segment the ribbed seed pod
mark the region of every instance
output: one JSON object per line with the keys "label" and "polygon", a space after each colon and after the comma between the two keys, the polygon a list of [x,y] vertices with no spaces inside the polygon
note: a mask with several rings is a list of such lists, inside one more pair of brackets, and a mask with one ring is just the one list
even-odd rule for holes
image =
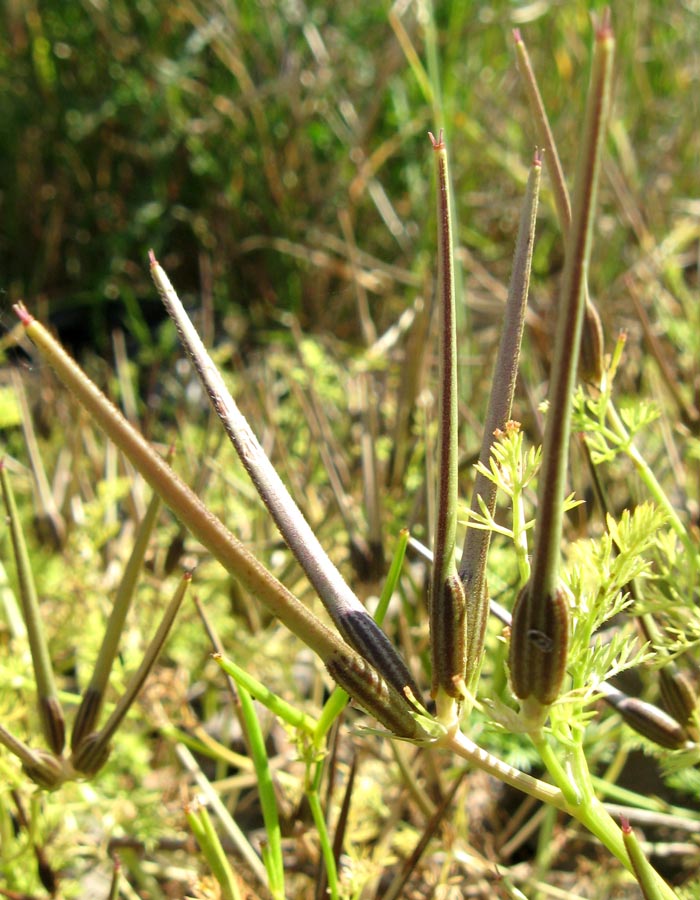
{"label": "ribbed seed pod", "polygon": [[686,731],[677,721],[655,705],[634,697],[630,697],[620,692],[616,692],[605,697],[606,701],[619,713],[625,722],[637,732],[660,746],[673,750],[683,748],[688,742],[688,735]]}
{"label": "ribbed seed pod", "polygon": [[74,722],[73,729],[71,736],[71,748],[74,753],[80,748],[85,737],[95,730],[96,719],[99,714],[104,696],[103,691],[97,691],[89,687],[86,690]]}
{"label": "ribbed seed pod", "polygon": [[41,720],[44,733],[47,742],[53,753],[60,756],[64,748],[65,742],[65,724],[62,710],[58,699],[54,696],[45,696],[38,699]]}
{"label": "ribbed seed pod", "polygon": [[348,653],[335,655],[326,661],[326,668],[333,679],[350,695],[353,700],[373,716],[396,736],[416,740],[424,740],[429,737],[412,715],[409,700],[390,684],[364,659],[358,655]]}
{"label": "ribbed seed pod", "polygon": [[43,750],[34,751],[37,758],[36,764],[25,761],[22,767],[27,776],[37,785],[48,790],[52,790],[58,787],[66,780],[66,776],[64,760],[50,752]]}
{"label": "ribbed seed pod", "polygon": [[543,705],[550,705],[559,695],[566,668],[569,637],[569,608],[565,591],[560,587],[553,594],[535,596],[527,584],[521,591],[516,601],[512,619],[509,660],[512,687],[516,696],[523,701],[532,697]]}
{"label": "ribbed seed pod", "polygon": [[695,740],[700,739],[692,719],[698,708],[698,698],[691,682],[679,669],[675,663],[669,663],[659,670],[659,684],[661,696],[665,709],[681,725],[688,730],[690,736]]}
{"label": "ribbed seed pod", "polygon": [[106,763],[111,753],[111,745],[103,739],[102,732],[92,732],[85,737],[77,751],[72,752],[71,763],[76,771],[89,776],[95,775]]}
{"label": "ribbed seed pod", "polygon": [[466,626],[465,622],[466,605],[464,588],[458,574],[448,576],[444,582],[438,598],[430,601],[439,604],[432,619],[433,629],[431,634],[433,663],[432,684],[432,696],[436,698],[439,687],[450,697],[462,699],[457,679],[464,679],[464,673],[466,653]]}
{"label": "ribbed seed pod", "polygon": [[582,380],[586,382],[591,382],[596,385],[600,385],[604,371],[604,355],[603,350],[604,344],[603,331],[600,316],[593,301],[587,295],[583,318],[579,364],[579,373]]}

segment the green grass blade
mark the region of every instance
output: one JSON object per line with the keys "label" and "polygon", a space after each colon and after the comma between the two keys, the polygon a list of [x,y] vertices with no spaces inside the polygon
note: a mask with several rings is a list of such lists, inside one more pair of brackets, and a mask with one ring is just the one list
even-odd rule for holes
{"label": "green grass blade", "polygon": [[284,865],[281,844],[281,834],[277,804],[264,738],[251,696],[239,681],[239,692],[243,717],[245,722],[252,757],[255,769],[258,788],[267,838],[267,847],[262,856],[268,873],[270,891],[275,898],[284,899]]}
{"label": "green grass blade", "polygon": [[219,666],[250,694],[273,713],[288,724],[309,734],[314,733],[318,726],[318,722],[308,715],[282,699],[230,659],[216,654],[213,656]]}

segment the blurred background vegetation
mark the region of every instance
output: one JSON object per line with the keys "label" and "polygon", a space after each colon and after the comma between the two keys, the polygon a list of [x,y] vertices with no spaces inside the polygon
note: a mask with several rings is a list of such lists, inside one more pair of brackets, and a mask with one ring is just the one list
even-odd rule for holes
{"label": "blurred background vegetation", "polygon": [[[431,159],[425,131],[445,126],[450,143],[468,303],[488,310],[508,275],[520,193],[535,140],[513,62],[510,29],[520,26],[531,51],[567,171],[572,172],[583,91],[587,74],[590,3],[435,3],[365,4],[266,0],[238,4],[224,0],[111,0],[7,0],[0,15],[0,197],[3,225],[0,241],[0,268],[6,303],[45,297],[53,321],[65,338],[105,350],[111,329],[118,324],[142,343],[162,314],[147,274],[146,251],[152,246],[183,294],[208,293],[219,315],[238,314],[240,327],[269,324],[283,310],[294,311],[305,325],[356,338],[357,270],[380,332],[403,310],[432,274]],[[593,286],[617,301],[616,278],[666,238],[681,217],[697,213],[700,8],[695,0],[674,4],[643,0],[612,5],[618,45],[616,104],[600,226],[608,248]],[[545,197],[535,268],[541,279],[556,271],[562,259],[553,209]],[[409,46],[423,61],[430,81],[426,85],[406,54]],[[609,322],[616,310],[603,303],[603,317]]]}
{"label": "blurred background vegetation", "polygon": [[[10,305],[20,299],[52,326],[146,434],[169,443],[178,428],[178,467],[257,555],[306,602],[315,602],[305,581],[279,550],[279,540],[217,428],[206,430],[205,402],[185,367],[172,362],[178,344],[148,275],[147,250],[153,248],[187,306],[206,309],[202,331],[233,379],[243,407],[326,546],[363,597],[376,592],[382,563],[369,575],[346,550],[356,536],[376,537],[360,460],[362,436],[372,433],[384,480],[373,491],[386,556],[403,526],[427,541],[431,416],[417,400],[430,366],[400,395],[430,350],[425,321],[396,342],[362,353],[408,309],[429,311],[435,273],[433,158],[426,131],[445,128],[449,144],[465,302],[460,362],[473,383],[462,399],[461,419],[471,425],[464,458],[477,445],[535,133],[515,67],[510,30],[519,26],[530,51],[568,177],[574,168],[590,58],[592,2],[353,3],[208,0],[7,0],[0,9],[0,309],[5,327],[15,325]],[[619,328],[629,329],[622,389],[655,397],[674,429],[682,415],[659,387],[658,370],[643,358],[645,312],[687,404],[699,389],[700,306],[697,302],[700,235],[700,2],[615,1],[611,11],[617,39],[616,86],[590,280],[606,328],[608,352]],[[42,452],[69,535],[60,555],[36,537],[34,549],[58,669],[85,681],[114,591],[112,564],[128,555],[132,526],[145,508],[143,486],[87,425],[47,372],[27,374]],[[111,765],[95,785],[67,786],[46,813],[54,864],[90,868],[107,834],[167,843],[182,824],[182,772],[159,733],[162,703],[177,724],[216,720],[227,703],[197,615],[189,608],[181,613],[144,710],[119,737]],[[292,665],[313,672],[317,695],[326,683],[321,669],[211,562],[200,561],[196,586],[239,662],[281,693],[298,689]],[[536,409],[546,369],[549,319],[563,259],[561,240],[545,168],[518,415],[536,443]],[[166,552],[185,538],[164,515],[145,593],[125,641],[127,670],[162,604]],[[25,432],[3,432],[31,521],[33,480],[26,464]],[[417,651],[426,658],[423,569],[407,574]],[[533,758],[513,736],[483,734],[506,759],[527,766]],[[124,332],[128,361],[139,364],[139,397],[131,397],[113,334]],[[679,504],[697,516],[697,441]],[[655,434],[649,457],[670,480],[675,459]],[[605,762],[617,745],[606,719],[604,739],[591,738],[592,756]],[[505,688],[496,639],[483,674]],[[7,653],[5,703],[14,704],[15,658]],[[27,890],[36,883],[12,858],[13,888]],[[507,588],[509,572],[493,566],[492,595]],[[634,473],[610,478],[627,503]],[[333,466],[347,495],[334,499],[327,483]],[[597,865],[590,866],[588,896],[602,896]],[[80,597],[83,629],[75,634],[75,597]],[[286,772],[294,752],[279,738]],[[369,778],[370,804],[381,794]],[[299,809],[290,803],[290,833]]]}

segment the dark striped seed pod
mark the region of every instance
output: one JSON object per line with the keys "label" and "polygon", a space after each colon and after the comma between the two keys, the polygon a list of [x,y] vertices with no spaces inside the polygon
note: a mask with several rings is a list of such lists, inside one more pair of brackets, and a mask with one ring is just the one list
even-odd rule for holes
{"label": "dark striped seed pod", "polygon": [[80,747],[85,737],[94,731],[97,718],[99,714],[104,696],[103,692],[95,690],[94,688],[88,687],[84,695],[74,722],[71,738],[71,748],[73,752],[77,751]]}
{"label": "dark striped seed pod", "polygon": [[368,613],[349,610],[339,614],[338,627],[346,641],[361,657],[369,662],[399,693],[407,686],[416,697],[420,697],[418,688],[405,663],[380,627]]}
{"label": "dark striped seed pod", "polygon": [[667,711],[676,721],[690,732],[694,732],[697,730],[692,720],[698,709],[698,698],[691,682],[679,669],[673,661],[659,670],[659,686],[663,705]]}
{"label": "dark striped seed pod", "polygon": [[89,776],[95,775],[106,763],[111,753],[111,745],[103,739],[101,732],[92,732],[85,737],[77,751],[72,752],[71,763],[76,771]]}
{"label": "dark striped seed pod", "polygon": [[47,790],[52,790],[60,786],[65,780],[66,776],[64,762],[61,758],[45,750],[34,751],[37,759],[36,763],[25,762],[22,767],[27,776],[37,785]]}
{"label": "dark striped seed pod", "polygon": [[54,754],[59,755],[62,753],[65,743],[65,727],[63,713],[57,698],[53,696],[39,698],[40,715],[44,734],[47,743]]}
{"label": "dark striped seed pod", "polygon": [[527,584],[521,591],[516,601],[512,618],[509,663],[512,687],[515,694],[521,701],[532,697],[543,705],[550,705],[559,695],[566,668],[569,637],[569,609],[565,591],[560,587],[551,595],[534,595]]}
{"label": "dark striped seed pod", "polygon": [[630,697],[620,692],[615,692],[605,697],[606,701],[618,712],[626,723],[641,735],[662,747],[674,750],[683,748],[688,742],[688,735],[686,731],[677,721],[655,705],[634,697]]}
{"label": "dark striped seed pod", "polygon": [[602,326],[600,316],[592,300],[587,297],[583,320],[579,364],[579,372],[583,381],[592,383],[600,386],[604,371],[604,356],[603,352],[604,342]]}
{"label": "dark striped seed pod", "polygon": [[364,659],[358,655],[337,653],[326,661],[326,668],[331,676],[351,697],[355,702],[372,715],[396,736],[416,740],[425,740],[429,735],[423,730],[412,714],[408,698],[391,685]]}
{"label": "dark striped seed pod", "polygon": [[432,602],[438,604],[432,619],[432,632],[431,636],[433,665],[432,682],[432,696],[436,698],[439,687],[450,697],[461,699],[460,682],[464,681],[466,661],[466,628],[465,624],[466,604],[464,588],[458,574],[447,576],[442,586],[441,596]]}

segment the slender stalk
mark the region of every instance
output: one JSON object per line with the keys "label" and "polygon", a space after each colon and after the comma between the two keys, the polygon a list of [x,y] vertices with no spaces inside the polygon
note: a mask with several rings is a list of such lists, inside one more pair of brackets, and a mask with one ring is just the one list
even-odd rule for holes
{"label": "slender stalk", "polygon": [[216,791],[201,769],[193,755],[182,742],[175,745],[175,751],[180,761],[186,770],[194,779],[197,785],[205,796],[209,806],[217,815],[222,826],[239,854],[261,884],[267,886],[268,882],[267,871],[245,835],[232,817]]}
{"label": "slender stalk", "polygon": [[[541,169],[541,155],[536,152],[532,163],[522,210],[502,335],[495,365],[479,460],[483,467],[488,469],[497,431],[504,432],[510,418],[519,362],[534,243]],[[467,527],[459,570],[465,593],[467,626],[465,670],[467,694],[474,695],[480,671],[489,606],[486,584],[486,567],[491,530]],[[497,484],[478,469],[472,496],[471,511],[481,515],[483,502],[491,518],[495,513]]]}
{"label": "slender stalk", "polygon": [[186,592],[191,582],[191,573],[185,572],[165,612],[157,630],[143,657],[138,669],[131,678],[124,693],[118,702],[100,732],[93,732],[85,737],[73,750],[71,761],[77,771],[88,774],[93,774],[105,764],[109,755],[109,745],[114,735],[134,702],[159,655],[166,640]]}
{"label": "slender stalk", "polygon": [[315,767],[315,774],[310,787],[305,792],[315,825],[325,868],[329,895],[332,900],[338,900],[339,894],[338,874],[334,852],[320,798],[319,790],[323,769],[322,763],[318,763]]}
{"label": "slender stalk", "polygon": [[231,660],[221,656],[214,653],[214,659],[224,672],[231,676],[239,686],[244,687],[248,693],[254,697],[274,714],[293,727],[299,729],[309,734],[313,734],[318,726],[318,722],[310,716],[288,703]]}
{"label": "slender stalk", "polygon": [[133,548],[120,582],[95,665],[90,683],[86,689],[76,716],[71,737],[71,744],[73,751],[78,747],[83,737],[93,730],[103,705],[105,693],[128,611],[130,607],[149,541],[161,504],[160,496],[154,494],[144,517],[139,526]]}
{"label": "slender stalk", "polygon": [[19,585],[20,600],[28,638],[37,692],[38,712],[45,740],[52,751],[60,755],[64,747],[65,737],[64,717],[57,694],[53,670],[39,608],[39,602],[28,551],[21,525],[11,484],[4,462],[0,459],[0,482],[10,530]]}
{"label": "slender stalk", "polygon": [[[535,123],[537,138],[545,150],[545,157],[550,175],[559,221],[567,247],[572,215],[571,205],[565,178],[552,131],[527,50],[519,30],[515,29],[513,33],[515,42],[517,63],[528,98]],[[602,326],[598,312],[588,293],[587,281],[584,285],[585,307],[582,338],[580,351],[582,376],[596,384],[600,384],[604,371],[603,358],[603,339]]]}
{"label": "slender stalk", "polygon": [[549,393],[549,408],[544,439],[543,460],[539,481],[538,517],[534,548],[531,584],[533,595],[553,595],[558,587],[561,537],[563,520],[562,507],[565,492],[573,392],[578,362],[585,295],[585,286],[593,232],[593,218],[610,98],[614,44],[612,32],[607,22],[597,30],[588,104],[577,170],[571,229],[568,242],[557,323],[554,356]]}

